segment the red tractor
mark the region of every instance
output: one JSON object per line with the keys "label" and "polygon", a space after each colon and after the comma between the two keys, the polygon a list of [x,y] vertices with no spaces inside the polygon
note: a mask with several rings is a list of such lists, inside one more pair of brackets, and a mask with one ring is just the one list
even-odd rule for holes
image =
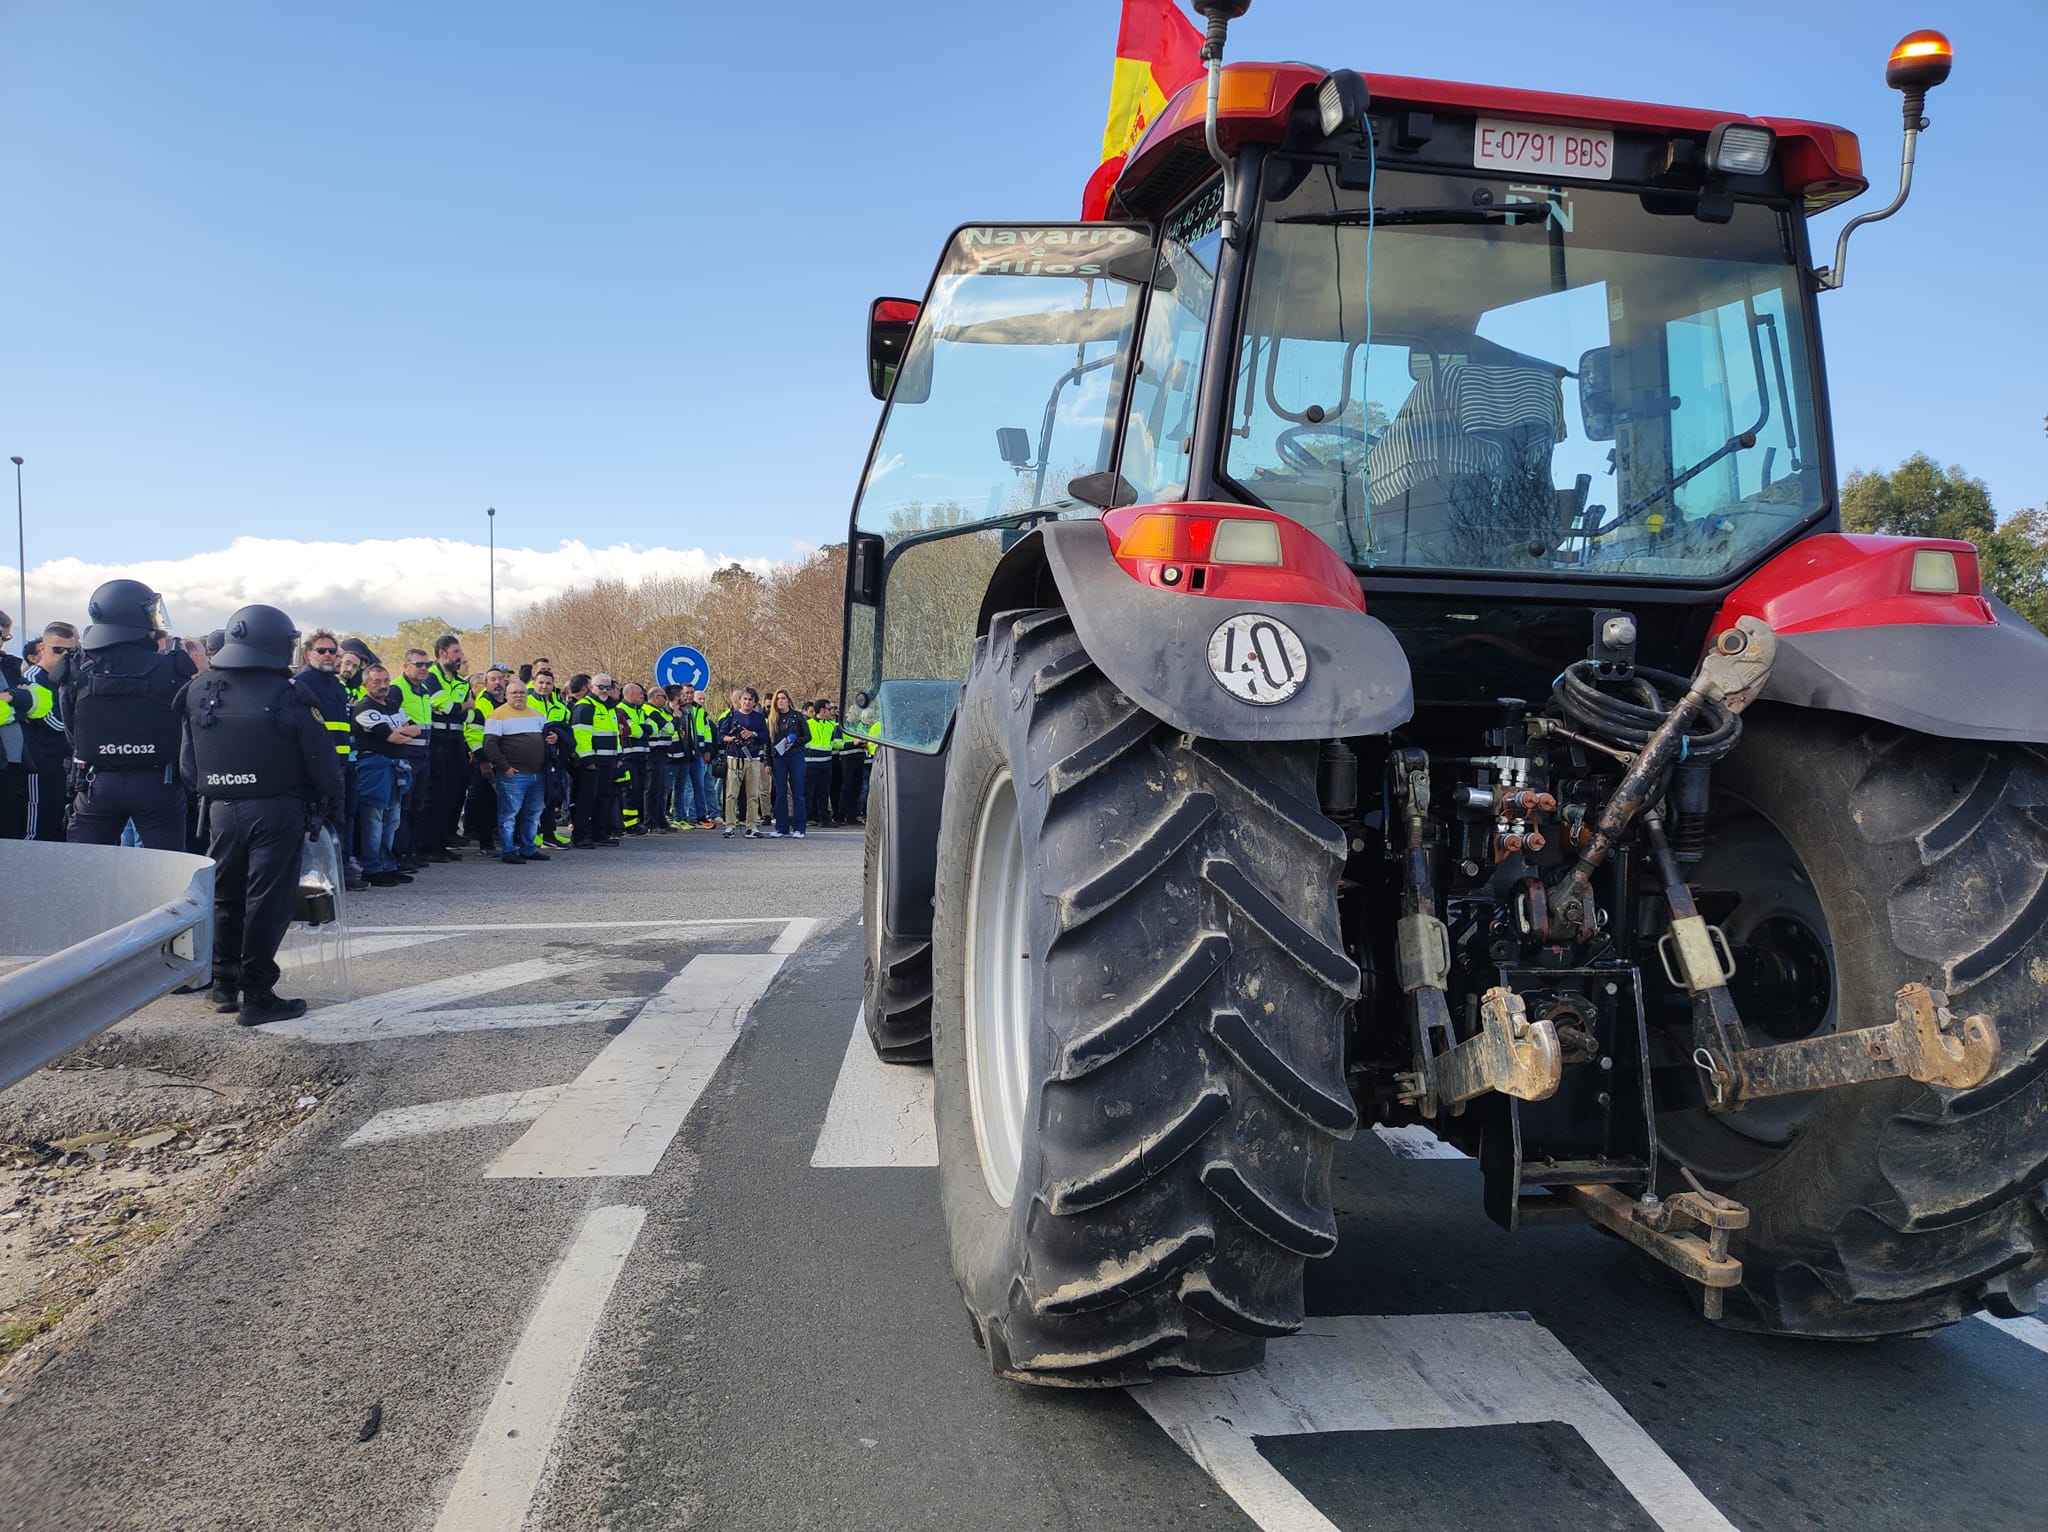
{"label": "red tractor", "polygon": [[[1209,11],[1208,75],[1158,114],[1096,222],[965,225],[949,238],[923,301],[881,300],[871,316],[871,381],[887,403],[852,515],[846,691],[880,726],[868,821],[866,1021],[884,1059],[932,1059],[944,1205],[957,1281],[995,1370],[1034,1383],[1093,1386],[1246,1367],[1303,1320],[1303,1263],[1333,1250],[1332,1150],[1362,1125],[1427,1130],[1476,1158],[1493,1219],[1590,1218],[1675,1273],[1707,1320],[1775,1334],[1871,1338],[2030,1309],[2048,1264],[2048,641],[1985,592],[1970,544],[1841,534],[1816,305],[1843,267],[1814,268],[1808,219],[1866,190],[1856,138],[1823,124],[1266,63],[1220,65],[1231,0]],[[1891,55],[1906,128],[1904,201],[1926,92],[1949,72],[1947,41],[1917,32]]]}

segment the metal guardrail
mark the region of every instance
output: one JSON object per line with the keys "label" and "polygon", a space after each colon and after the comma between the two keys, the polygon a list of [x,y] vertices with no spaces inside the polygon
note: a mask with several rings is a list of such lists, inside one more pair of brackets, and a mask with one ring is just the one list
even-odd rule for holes
{"label": "metal guardrail", "polygon": [[182,985],[205,978],[211,972],[214,864],[206,857],[182,853],[29,841],[0,841],[0,965],[22,964],[0,974],[0,1088],[7,1087],[68,1052],[141,1007]]}

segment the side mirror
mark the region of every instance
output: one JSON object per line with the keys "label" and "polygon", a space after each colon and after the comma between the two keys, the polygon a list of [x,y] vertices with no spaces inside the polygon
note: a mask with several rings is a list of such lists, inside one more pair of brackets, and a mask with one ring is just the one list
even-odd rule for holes
{"label": "side mirror", "polygon": [[879,400],[885,400],[888,396],[922,306],[914,300],[883,298],[871,303],[868,328],[868,357],[871,393]]}
{"label": "side mirror", "polygon": [[1031,468],[1029,434],[1022,428],[1004,427],[997,429],[996,434],[999,453],[1003,461],[1012,468],[1022,470]]}
{"label": "side mirror", "polygon": [[1584,433],[1589,440],[1613,441],[1616,434],[1615,404],[1612,391],[1611,347],[1599,347],[1585,352],[1581,357],[1578,370],[1579,401]]}
{"label": "side mirror", "polygon": [[854,691],[852,700],[856,709],[865,709],[870,706],[872,700],[869,692],[863,689]]}
{"label": "side mirror", "polygon": [[870,606],[879,606],[883,580],[884,540],[878,533],[854,532],[849,539],[848,557],[847,597],[850,602]]}

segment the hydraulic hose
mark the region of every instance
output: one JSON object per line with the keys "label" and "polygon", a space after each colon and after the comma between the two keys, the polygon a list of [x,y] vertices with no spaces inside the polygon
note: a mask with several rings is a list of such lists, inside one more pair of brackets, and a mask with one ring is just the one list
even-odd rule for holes
{"label": "hydraulic hose", "polygon": [[[1568,666],[1555,683],[1551,700],[1561,713],[1586,733],[1632,753],[1640,753],[1694,683],[1686,678],[1656,669],[1637,668],[1629,681],[1620,683],[1622,690],[1603,689],[1592,661],[1583,660]],[[1719,699],[1706,699],[1682,736],[1680,761],[1710,763],[1727,755],[1740,738],[1741,719]]]}

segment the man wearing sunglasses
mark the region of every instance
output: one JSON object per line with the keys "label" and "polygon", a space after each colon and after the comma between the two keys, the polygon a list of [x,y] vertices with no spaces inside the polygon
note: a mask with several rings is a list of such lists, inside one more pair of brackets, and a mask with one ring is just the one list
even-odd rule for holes
{"label": "man wearing sunglasses", "polygon": [[171,627],[161,596],[138,580],[118,579],[104,584],[92,594],[81,652],[51,653],[62,645],[46,639],[46,659],[67,727],[75,790],[68,839],[81,843],[116,846],[131,819],[146,849],[183,850],[186,839],[184,791],[177,778],[179,722],[172,703],[198,669],[181,648],[163,652]]}

